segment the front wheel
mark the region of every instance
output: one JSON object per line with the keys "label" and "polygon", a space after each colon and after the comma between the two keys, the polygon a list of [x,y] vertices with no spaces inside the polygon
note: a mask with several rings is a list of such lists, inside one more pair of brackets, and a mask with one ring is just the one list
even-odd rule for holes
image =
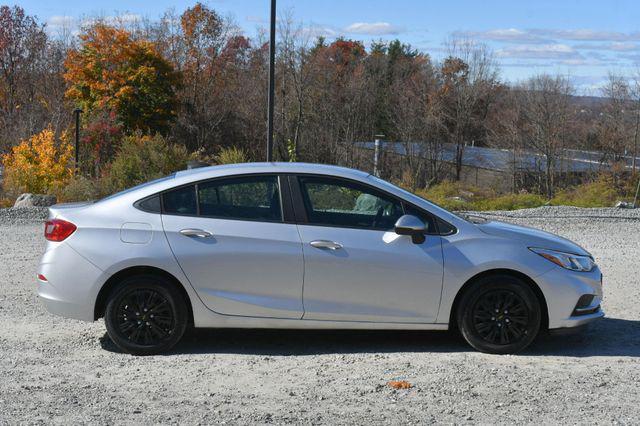
{"label": "front wheel", "polygon": [[184,298],[174,285],[162,277],[151,275],[140,275],[124,279],[111,294],[107,303],[105,315],[105,322],[108,334],[114,343],[125,352],[136,355],[152,355],[168,351],[181,339],[188,325],[188,310]]}
{"label": "front wheel", "polygon": [[457,313],[457,322],[462,335],[471,346],[482,352],[498,354],[515,353],[524,349],[536,338],[541,326],[541,308],[538,299],[528,284],[517,278],[506,275],[496,275],[483,278],[478,281],[462,296]]}

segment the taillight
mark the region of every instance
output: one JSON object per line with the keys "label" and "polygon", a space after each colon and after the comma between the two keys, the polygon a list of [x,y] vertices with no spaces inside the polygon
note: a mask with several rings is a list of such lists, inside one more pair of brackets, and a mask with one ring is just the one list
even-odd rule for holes
{"label": "taillight", "polygon": [[46,239],[50,241],[59,242],[64,240],[70,236],[77,228],[73,223],[60,219],[54,219],[45,222],[45,230],[44,234]]}

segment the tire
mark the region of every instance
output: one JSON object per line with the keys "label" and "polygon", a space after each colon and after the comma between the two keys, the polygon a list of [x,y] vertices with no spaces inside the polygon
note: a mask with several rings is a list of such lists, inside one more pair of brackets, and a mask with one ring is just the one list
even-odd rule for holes
{"label": "tire", "polygon": [[105,314],[105,323],[108,335],[118,348],[127,353],[137,355],[151,355],[163,353],[171,349],[182,337],[185,332],[189,322],[189,312],[184,298],[175,285],[162,276],[144,274],[126,278],[115,287],[108,299]]}
{"label": "tire", "polygon": [[493,275],[478,279],[463,295],[458,306],[456,318],[459,329],[465,340],[474,348],[484,353],[501,354],[509,354],[516,353],[526,348],[538,335],[541,325],[542,312],[540,304],[535,294],[528,284],[515,277],[507,275]]}

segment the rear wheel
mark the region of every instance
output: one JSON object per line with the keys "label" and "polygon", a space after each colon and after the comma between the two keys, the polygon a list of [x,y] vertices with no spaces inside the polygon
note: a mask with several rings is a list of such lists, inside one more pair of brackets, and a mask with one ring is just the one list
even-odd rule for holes
{"label": "rear wheel", "polygon": [[188,311],[186,303],[182,295],[175,286],[163,277],[151,275],[140,275],[124,279],[111,294],[108,300],[105,315],[105,322],[108,334],[114,343],[125,352],[137,355],[150,355],[165,352],[172,348],[182,337],[188,325]]}
{"label": "rear wheel", "polygon": [[461,332],[466,341],[476,349],[482,352],[500,354],[513,353],[523,350],[535,339],[539,331],[541,323],[541,308],[538,299],[528,284],[517,278],[507,275],[496,275],[483,278],[478,281],[462,296],[457,313],[457,321]]}

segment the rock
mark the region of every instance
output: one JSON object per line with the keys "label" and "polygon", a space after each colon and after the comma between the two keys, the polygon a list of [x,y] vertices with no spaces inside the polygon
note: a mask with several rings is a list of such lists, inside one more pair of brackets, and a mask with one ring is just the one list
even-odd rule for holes
{"label": "rock", "polygon": [[616,208],[634,208],[633,204],[628,202],[622,201],[618,201],[615,205]]}
{"label": "rock", "polygon": [[56,197],[52,195],[33,194],[29,193],[24,193],[19,196],[14,204],[13,208],[41,207],[47,207],[56,204]]}

